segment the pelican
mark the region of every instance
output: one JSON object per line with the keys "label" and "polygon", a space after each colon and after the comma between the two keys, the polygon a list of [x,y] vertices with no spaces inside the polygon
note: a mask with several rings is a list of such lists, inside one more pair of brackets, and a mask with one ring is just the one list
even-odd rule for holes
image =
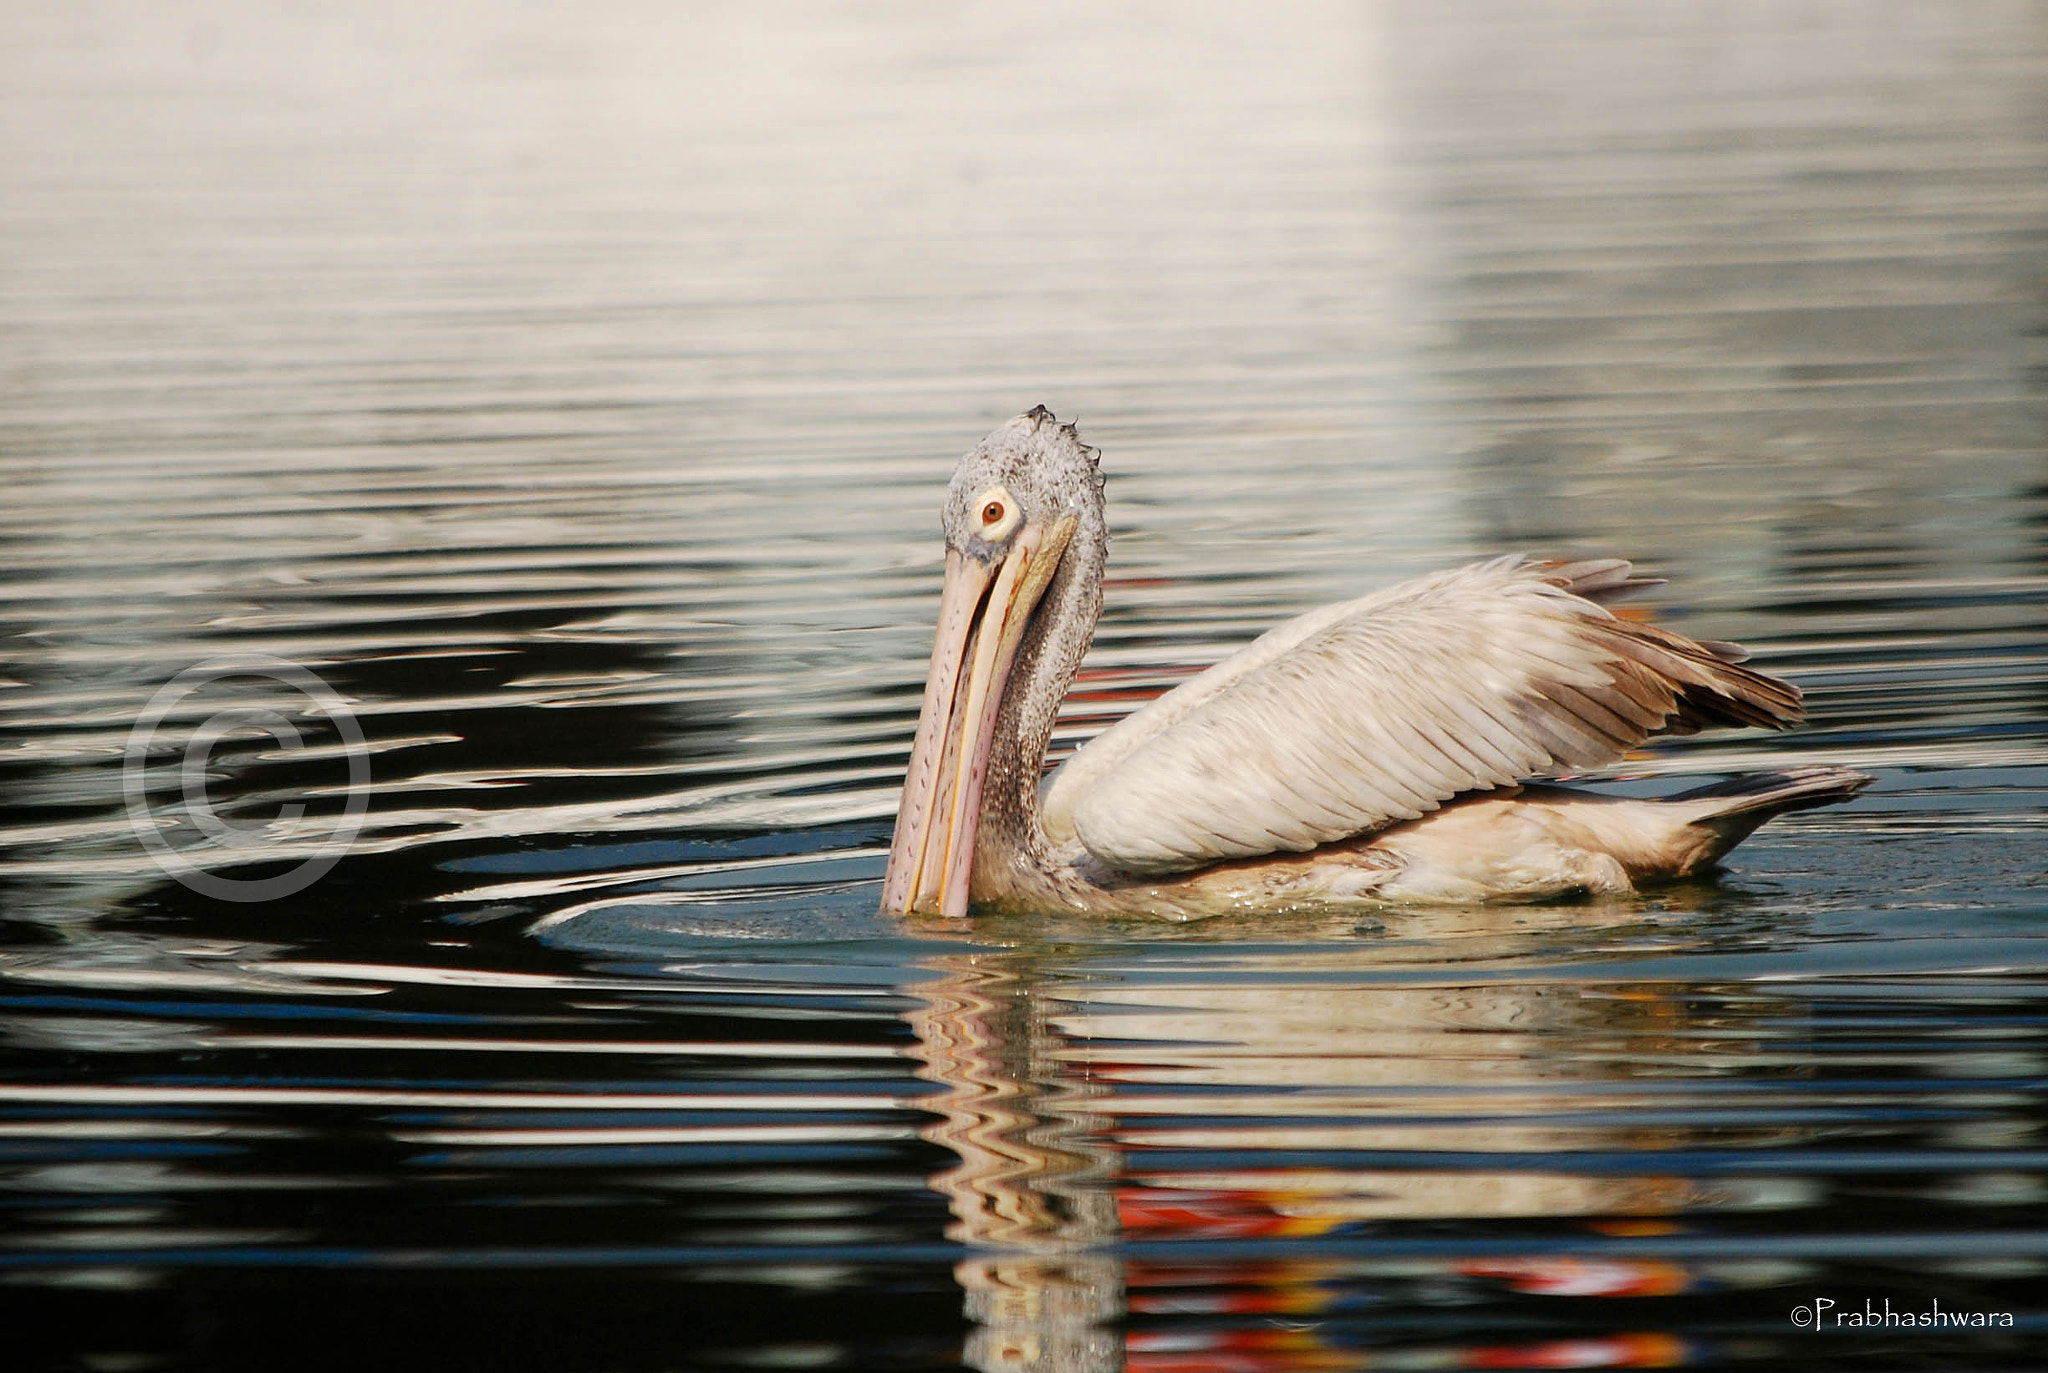
{"label": "pelican", "polygon": [[1094,737],[1041,784],[1053,721],[1091,641],[1102,600],[1108,534],[1096,451],[1042,405],[996,429],[957,464],[944,510],[945,575],[935,640],[881,897],[884,912],[964,916],[971,908],[1189,917],[1365,904],[1531,900],[1574,894],[1627,895],[1640,883],[1701,873],[1774,814],[1848,800],[1872,780],[1845,767],[1805,767],[1748,775],[1655,801],[1606,796],[1529,780],[1614,763],[1651,736],[1718,726],[1788,727],[1804,715],[1796,686],[1741,665],[1743,650],[1614,616],[1608,601],[1651,584],[1621,559],[1554,561],[1512,555],[1413,580],[1293,618]]}

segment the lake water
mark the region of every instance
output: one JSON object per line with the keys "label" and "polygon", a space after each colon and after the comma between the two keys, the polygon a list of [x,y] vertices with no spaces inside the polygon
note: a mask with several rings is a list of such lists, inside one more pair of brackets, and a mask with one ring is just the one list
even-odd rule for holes
{"label": "lake water", "polygon": [[[117,1373],[195,1369],[1116,1369],[2018,1367],[2048,1352],[2048,8],[2017,5],[664,5],[109,3],[0,10],[0,1298],[12,1366]],[[1800,732],[1659,742],[1616,775],[1625,790],[1760,764],[1850,763],[1879,778],[1854,804],[1776,821],[1709,882],[1634,901],[1236,923],[882,920],[877,890],[937,601],[939,500],[955,457],[1001,419],[1043,401],[1103,449],[1114,540],[1107,615],[1055,746],[1063,748],[1296,610],[1491,552],[1622,553],[1669,580],[1659,613],[1684,632],[1741,640],[1809,693]],[[1885,1308],[1977,1326],[1863,1325]]]}

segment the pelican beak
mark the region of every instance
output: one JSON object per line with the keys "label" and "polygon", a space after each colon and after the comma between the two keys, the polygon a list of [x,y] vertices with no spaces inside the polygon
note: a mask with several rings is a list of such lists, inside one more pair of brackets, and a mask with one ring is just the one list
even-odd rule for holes
{"label": "pelican beak", "polygon": [[1059,563],[1077,522],[1070,515],[1049,526],[1028,521],[1018,530],[999,560],[985,560],[949,547],[938,623],[917,732],[908,766],[881,900],[886,915],[932,910],[950,918],[965,915],[985,777],[1004,691],[1029,619]]}

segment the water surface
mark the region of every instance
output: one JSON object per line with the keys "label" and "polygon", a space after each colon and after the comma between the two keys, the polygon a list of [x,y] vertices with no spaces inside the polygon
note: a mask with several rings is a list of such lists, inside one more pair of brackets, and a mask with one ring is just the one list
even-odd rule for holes
{"label": "water surface", "polygon": [[[225,1],[10,11],[0,25],[0,835],[0,1299],[28,1366],[70,1369],[823,1367],[1213,1370],[1380,1367],[2015,1366],[2042,1353],[2048,1164],[2048,15],[2039,7],[1288,6],[1245,11],[608,4],[571,16],[489,5],[280,12]],[[1622,902],[1210,923],[881,920],[877,888],[937,597],[937,504],[954,458],[996,422],[1043,401],[1103,449],[1114,540],[1108,612],[1055,744],[1063,749],[1296,610],[1496,551],[1625,554],[1671,582],[1655,606],[1680,631],[1743,641],[1809,693],[1802,732],[1660,742],[1610,779],[1639,792],[1743,767],[1842,762],[1879,778],[1853,805],[1776,821],[1717,880]],[[2013,1326],[1800,1330],[1790,1314],[1818,1303],[2011,1315]],[[172,880],[136,821],[207,873],[247,882],[338,859],[303,890],[239,902]],[[347,738],[252,654],[311,670],[361,726],[371,781],[352,789]],[[190,793],[185,747],[230,709],[298,731],[217,738]],[[165,684],[209,662],[245,669],[168,699]]]}

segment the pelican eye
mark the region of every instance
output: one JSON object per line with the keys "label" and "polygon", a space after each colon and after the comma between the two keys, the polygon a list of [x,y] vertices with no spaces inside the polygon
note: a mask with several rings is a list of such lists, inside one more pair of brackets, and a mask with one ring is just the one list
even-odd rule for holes
{"label": "pelican eye", "polygon": [[1007,538],[1022,524],[1021,512],[1014,497],[1003,486],[995,486],[983,491],[972,508],[976,511],[975,532],[983,540],[996,544]]}

